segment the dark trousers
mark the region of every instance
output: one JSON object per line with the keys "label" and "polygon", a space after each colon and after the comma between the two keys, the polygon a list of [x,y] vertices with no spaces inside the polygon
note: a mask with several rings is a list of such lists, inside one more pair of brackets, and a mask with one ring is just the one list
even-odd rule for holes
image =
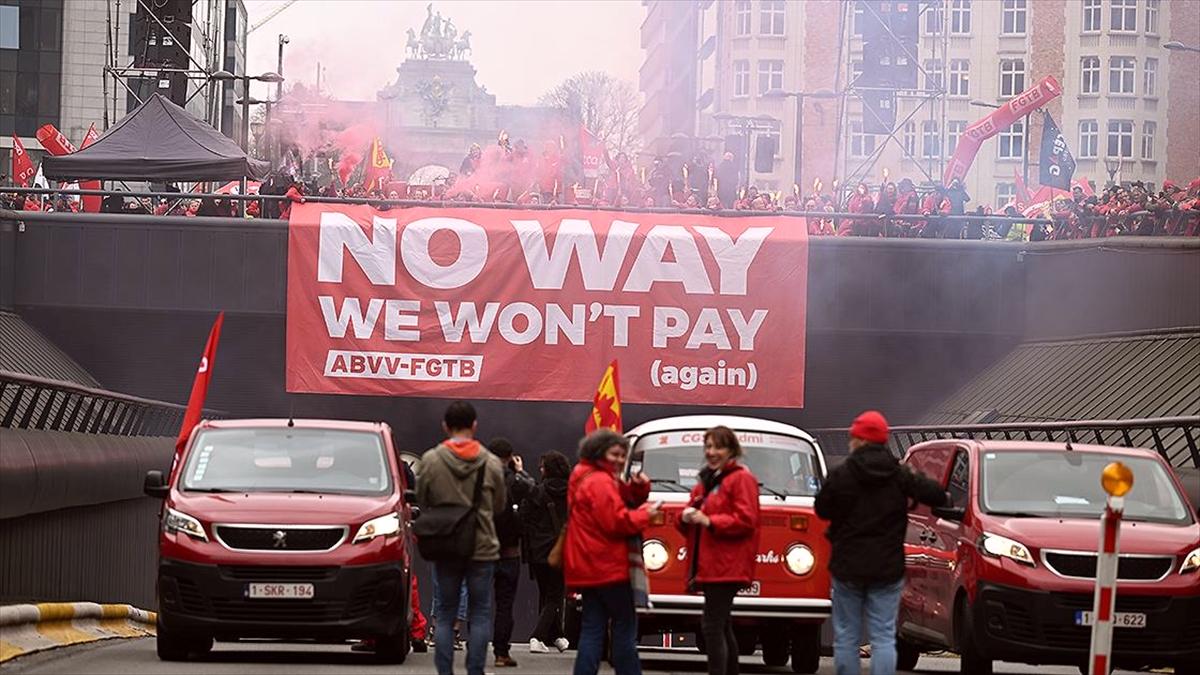
{"label": "dark trousers", "polygon": [[580,639],[573,671],[574,675],[597,675],[603,654],[605,634],[611,620],[611,662],[616,675],[641,675],[642,671],[637,651],[637,618],[632,587],[627,581],[617,584],[583,589]]}
{"label": "dark trousers", "polygon": [[519,581],[521,562],[519,558],[501,558],[497,563],[494,585],[495,591],[496,610],[494,623],[493,644],[495,656],[509,656],[511,638],[514,624],[513,609],[514,601]]}
{"label": "dark trousers", "polygon": [[563,636],[563,614],[565,595],[563,572],[544,563],[530,563],[530,567],[538,586],[539,602],[539,617],[531,637],[550,645],[554,640]]}
{"label": "dark trousers", "polygon": [[703,590],[704,602],[701,626],[706,645],[708,669],[709,675],[735,675],[739,673],[738,646],[731,618],[732,604],[740,585],[732,583],[705,583]]}

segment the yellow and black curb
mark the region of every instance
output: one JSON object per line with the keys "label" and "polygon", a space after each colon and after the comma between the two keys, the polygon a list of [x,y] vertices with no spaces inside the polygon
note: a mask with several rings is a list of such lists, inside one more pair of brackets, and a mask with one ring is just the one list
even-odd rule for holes
{"label": "yellow and black curb", "polygon": [[52,648],[114,638],[153,637],[155,633],[156,614],[125,604],[77,603],[44,603],[0,606],[0,663],[21,655]]}

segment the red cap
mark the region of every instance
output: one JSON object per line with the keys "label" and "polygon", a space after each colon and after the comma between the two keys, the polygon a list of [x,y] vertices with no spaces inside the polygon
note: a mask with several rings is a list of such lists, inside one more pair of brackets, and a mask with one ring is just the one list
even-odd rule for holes
{"label": "red cap", "polygon": [[853,422],[850,428],[850,435],[875,444],[884,444],[888,441],[889,429],[887,420],[879,411],[869,410],[860,414]]}

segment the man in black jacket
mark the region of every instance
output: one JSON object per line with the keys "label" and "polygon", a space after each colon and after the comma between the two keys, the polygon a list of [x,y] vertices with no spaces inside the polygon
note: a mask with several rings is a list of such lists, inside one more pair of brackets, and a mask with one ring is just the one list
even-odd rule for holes
{"label": "man in black jacket", "polygon": [[850,456],[830,474],[815,501],[816,515],[830,522],[826,535],[833,545],[829,565],[832,581],[835,668],[837,673],[860,673],[859,649],[865,615],[871,649],[871,673],[894,673],[896,666],[896,623],[905,570],[903,546],[907,524],[907,514],[910,498],[935,507],[947,503],[946,493],[937,483],[899,463],[887,447],[888,426],[883,414],[867,410],[855,419],[850,429]]}
{"label": "man in black jacket", "polygon": [[510,656],[510,644],[514,621],[513,612],[514,601],[519,582],[521,562],[521,524],[516,508],[534,487],[534,480],[524,471],[522,458],[516,454],[510,441],[504,438],[494,438],[487,446],[504,464],[504,479],[508,501],[504,510],[495,513],[494,520],[500,545],[500,558],[497,565],[494,584],[496,604],[493,639],[493,645],[496,667],[517,667],[517,662]]}

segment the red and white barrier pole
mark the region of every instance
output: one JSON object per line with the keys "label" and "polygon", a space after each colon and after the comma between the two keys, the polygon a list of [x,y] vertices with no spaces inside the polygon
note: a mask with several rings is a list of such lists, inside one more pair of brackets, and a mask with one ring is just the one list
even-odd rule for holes
{"label": "red and white barrier pole", "polygon": [[1106,466],[1102,474],[1101,482],[1109,497],[1101,521],[1101,530],[1096,571],[1096,588],[1093,602],[1091,639],[1089,657],[1089,675],[1108,675],[1112,668],[1112,640],[1119,561],[1119,535],[1124,506],[1124,495],[1133,487],[1133,474],[1123,463],[1115,462]]}

